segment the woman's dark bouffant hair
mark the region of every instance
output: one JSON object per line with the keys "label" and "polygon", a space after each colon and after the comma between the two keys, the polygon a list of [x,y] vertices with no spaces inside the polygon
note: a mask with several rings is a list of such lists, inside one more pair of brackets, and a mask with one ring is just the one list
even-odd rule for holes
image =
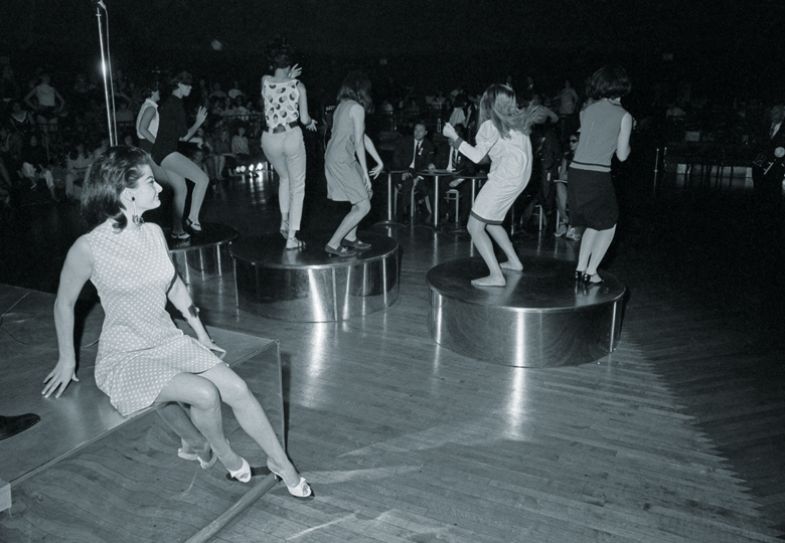
{"label": "woman's dark bouffant hair", "polygon": [[157,79],[149,79],[141,89],[141,93],[144,98],[150,98],[154,92],[159,91],[159,95],[162,85]]}
{"label": "woman's dark bouffant hair", "polygon": [[337,102],[346,99],[351,99],[361,104],[367,113],[371,111],[373,103],[371,97],[371,85],[370,81],[364,73],[359,71],[352,71],[345,78],[337,94]]}
{"label": "woman's dark bouffant hair", "polygon": [[626,71],[623,67],[614,65],[608,65],[599,69],[591,76],[588,87],[588,93],[590,98],[597,100],[605,98],[620,98],[625,96],[631,91],[631,83]]}
{"label": "woman's dark bouffant hair", "polygon": [[173,89],[177,87],[177,85],[181,83],[185,85],[193,85],[193,77],[189,72],[185,71],[181,71],[176,74],[170,78],[169,84]]}
{"label": "woman's dark bouffant hair", "polygon": [[114,227],[118,230],[124,229],[127,225],[127,220],[123,212],[124,206],[120,199],[120,195],[125,188],[135,188],[142,174],[142,166],[149,165],[149,158],[146,152],[138,148],[123,146],[110,147],[105,154],[97,159],[90,167],[86,176],[82,192],[81,212],[83,217],[91,229],[109,219],[114,220]]}
{"label": "woman's dark bouffant hair", "polygon": [[277,38],[268,45],[268,58],[273,70],[280,68],[287,68],[293,65],[293,61],[294,53],[287,41],[283,38]]}

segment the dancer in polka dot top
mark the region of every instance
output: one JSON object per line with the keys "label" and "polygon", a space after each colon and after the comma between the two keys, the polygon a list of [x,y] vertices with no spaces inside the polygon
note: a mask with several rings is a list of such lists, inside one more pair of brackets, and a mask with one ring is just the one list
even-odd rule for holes
{"label": "dancer in polka dot top", "polygon": [[[154,180],[146,152],[136,148],[114,147],[94,163],[83,188],[82,213],[92,230],[78,239],[69,251],[62,271],[55,306],[55,323],[58,337],[59,359],[54,369],[45,379],[44,395],[59,397],[72,380],[76,382],[73,338],[75,302],[85,282],[90,279],[96,287],[105,313],[95,368],[95,382],[121,414],[128,415],[156,403],[179,402],[190,406],[191,421],[233,478],[243,483],[251,480],[251,470],[248,462],[233,451],[222,431],[221,401],[230,406],[241,426],[267,454],[267,467],[285,481],[291,495],[302,498],[311,497],[311,488],[289,460],[261,406],[242,379],[216,356],[226,354],[211,339],[201,322],[186,287],[175,273],[161,229],[157,225],[143,223],[141,216],[145,211],[158,207],[161,188]],[[165,309],[168,298],[196,333],[197,339],[184,335],[173,323]]]}

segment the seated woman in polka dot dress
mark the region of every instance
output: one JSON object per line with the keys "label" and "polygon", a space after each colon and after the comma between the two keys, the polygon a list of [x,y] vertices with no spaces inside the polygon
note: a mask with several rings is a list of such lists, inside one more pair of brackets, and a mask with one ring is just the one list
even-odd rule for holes
{"label": "seated woman in polka dot dress", "polygon": [[[158,197],[161,188],[154,179],[147,154],[138,148],[114,147],[93,164],[83,187],[82,213],[91,230],[76,241],[69,251],[62,270],[55,306],[55,320],[59,351],[58,363],[45,380],[44,395],[59,397],[71,381],[76,381],[73,337],[75,301],[87,279],[96,286],[105,314],[95,367],[95,382],[121,414],[128,415],[156,403],[178,402],[189,405],[192,423],[205,438],[214,453],[235,480],[250,482],[251,472],[248,462],[233,451],[222,430],[221,400],[230,406],[241,426],[266,453],[268,468],[285,482],[291,495],[304,498],[312,495],[310,486],[291,463],[276,436],[261,406],[242,379],[217,356],[226,353],[212,341],[200,320],[186,287],[174,271],[163,233],[157,225],[144,223],[141,218],[143,213],[160,205]],[[168,298],[196,333],[197,340],[185,335],[175,326],[165,309]]]}

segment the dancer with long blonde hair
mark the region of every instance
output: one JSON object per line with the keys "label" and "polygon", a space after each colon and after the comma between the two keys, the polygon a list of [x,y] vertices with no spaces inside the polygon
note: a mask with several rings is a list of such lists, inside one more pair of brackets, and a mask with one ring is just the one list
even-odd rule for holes
{"label": "dancer with long blonde hair", "polygon": [[[532,116],[518,108],[514,91],[508,85],[494,84],[486,89],[480,101],[479,116],[479,127],[476,137],[476,145],[471,145],[459,137],[453,126],[447,123],[442,134],[449,139],[452,146],[475,163],[479,163],[486,155],[490,157],[491,163],[488,179],[473,204],[467,227],[473,243],[489,269],[489,275],[470,281],[474,287],[502,287],[507,284],[502,270],[521,271],[523,266],[502,223],[510,208],[529,182],[532,166],[532,150],[529,135],[529,128],[533,121]],[[497,243],[508,259],[500,264],[495,256],[491,239]]]}

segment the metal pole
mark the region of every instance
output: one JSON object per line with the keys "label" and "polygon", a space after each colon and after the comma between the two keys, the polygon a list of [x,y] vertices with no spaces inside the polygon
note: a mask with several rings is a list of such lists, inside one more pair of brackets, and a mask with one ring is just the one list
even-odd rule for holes
{"label": "metal pole", "polygon": [[106,20],[106,45],[107,67],[107,72],[108,76],[111,102],[111,109],[113,122],[112,123],[114,143],[113,145],[119,145],[119,140],[116,122],[116,113],[115,98],[113,82],[113,71],[111,57],[109,22],[109,15],[108,10],[105,4],[102,0],[99,0],[98,5],[104,9]]}
{"label": "metal pole", "polygon": [[107,123],[108,134],[110,146],[117,146],[116,127],[114,122],[113,93],[110,87],[111,72],[108,73],[109,65],[104,45],[103,28],[101,17],[101,6],[106,10],[106,6],[99,0],[96,4],[96,11],[101,59],[101,66],[104,88]]}
{"label": "metal pole", "polygon": [[656,196],[658,177],[659,170],[658,169],[660,153],[660,149],[658,146],[656,149],[656,153],[653,174],[653,187],[652,191],[654,196]]}

